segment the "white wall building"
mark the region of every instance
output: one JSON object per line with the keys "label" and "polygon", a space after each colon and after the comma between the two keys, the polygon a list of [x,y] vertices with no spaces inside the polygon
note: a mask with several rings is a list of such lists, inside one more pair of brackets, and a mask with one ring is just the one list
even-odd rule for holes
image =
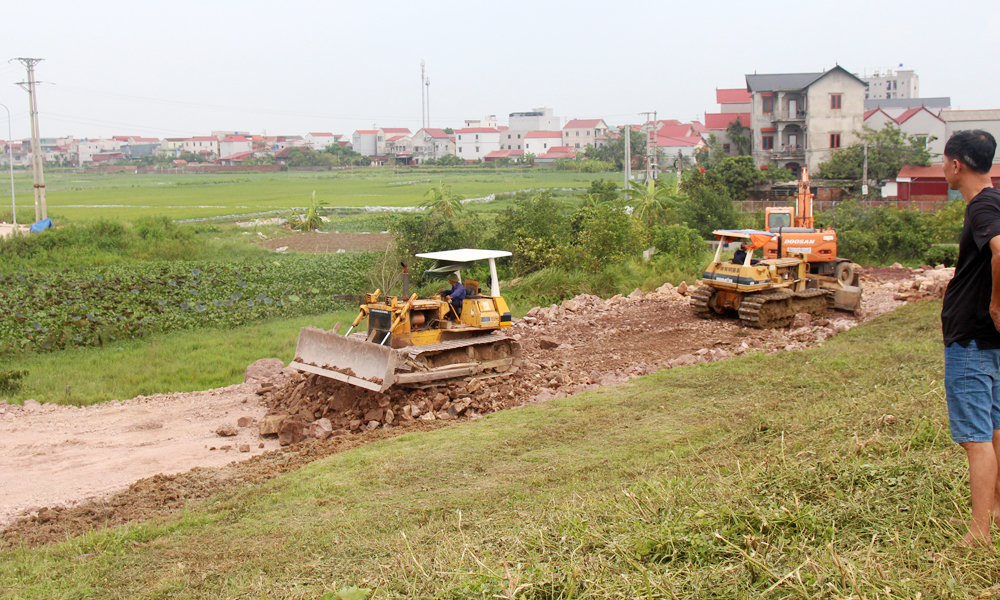
{"label": "white wall building", "polygon": [[537,156],[547,152],[552,148],[562,146],[562,132],[558,130],[545,130],[543,131],[532,131],[527,133],[524,140],[525,143],[524,152],[533,154]]}
{"label": "white wall building", "polygon": [[456,155],[467,161],[480,159],[491,152],[500,150],[500,131],[494,128],[476,127],[468,127],[455,131],[456,139]]}
{"label": "white wall building", "polygon": [[443,129],[437,128],[424,128],[417,131],[412,137],[412,147],[414,162],[418,164],[426,160],[440,158],[444,156],[456,153],[455,145],[451,140],[449,135]]}
{"label": "white wall building", "polygon": [[378,143],[385,140],[379,140],[380,135],[378,130],[356,130],[352,136],[352,147],[354,151],[366,156],[375,156],[378,152]]}
{"label": "white wall building", "polygon": [[[991,133],[996,139],[1000,139],[1000,109],[992,110],[942,110],[940,116],[946,125],[945,141],[955,132],[963,130],[973,130],[980,129]],[[1000,163],[1000,151],[994,156],[994,163]]]}
{"label": "white wall building", "polygon": [[861,78],[866,83],[866,90],[865,99],[880,99],[919,98],[919,76],[912,70],[900,70],[896,71],[888,70],[883,71],[877,70],[873,74]]}
{"label": "white wall building", "polygon": [[569,146],[575,149],[581,149],[591,145],[595,145],[597,138],[607,134],[608,128],[603,119],[574,119],[566,123],[562,129],[564,146]]}
{"label": "white wall building", "polygon": [[244,152],[249,152],[253,149],[251,140],[241,135],[226,135],[219,143],[219,157],[225,157]]}
{"label": "white wall building", "polygon": [[80,141],[77,147],[78,165],[82,165],[93,162],[94,155],[120,151],[121,143],[113,139],[86,139]]}
{"label": "white wall building", "polygon": [[323,151],[329,146],[336,144],[341,136],[326,132],[317,132],[319,133],[310,132],[303,138],[313,150],[318,152]]}
{"label": "white wall building", "polygon": [[214,136],[196,136],[184,140],[180,148],[182,152],[191,152],[197,154],[210,154],[219,155],[219,138]]}

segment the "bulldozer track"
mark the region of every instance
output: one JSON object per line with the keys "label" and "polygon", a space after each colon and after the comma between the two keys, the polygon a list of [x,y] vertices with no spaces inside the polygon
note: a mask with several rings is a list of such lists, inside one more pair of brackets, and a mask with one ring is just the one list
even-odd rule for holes
{"label": "bulldozer track", "polygon": [[397,380],[401,383],[418,383],[423,381],[451,379],[488,372],[502,373],[511,369],[515,370],[521,365],[523,352],[519,343],[513,337],[492,334],[464,339],[420,346],[413,346],[398,350],[406,356],[405,360],[397,366]]}
{"label": "bulldozer track", "polygon": [[746,326],[761,328],[783,327],[789,325],[796,314],[807,313],[817,316],[822,316],[833,307],[833,296],[828,292],[819,288],[797,292],[781,290],[745,295],[740,306],[739,317]]}
{"label": "bulldozer track", "polygon": [[708,304],[715,290],[709,286],[699,286],[692,294],[691,305],[695,315],[705,319],[709,319],[715,316],[715,314]]}

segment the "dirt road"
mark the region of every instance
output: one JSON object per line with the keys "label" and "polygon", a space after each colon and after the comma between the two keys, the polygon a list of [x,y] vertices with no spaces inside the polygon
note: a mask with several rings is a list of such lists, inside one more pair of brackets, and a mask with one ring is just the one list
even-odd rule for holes
{"label": "dirt road", "polygon": [[[431,429],[456,422],[433,419],[405,420],[354,429],[354,434],[280,448],[273,436],[260,437],[255,423],[267,413],[266,397],[257,396],[258,382],[251,382],[203,392],[156,395],[84,408],[29,404],[24,407],[0,404],[0,518],[0,547],[16,543],[37,543],[63,538],[92,528],[146,518],[181,507],[183,503],[235,485],[265,479],[334,452],[408,431]],[[484,384],[474,397],[476,409],[463,417],[557,397],[668,368],[759,351],[772,352],[805,348],[902,304],[901,288],[913,298],[922,276],[907,269],[882,270],[874,277],[865,278],[865,305],[857,318],[840,312],[796,329],[759,330],[741,327],[736,320],[706,321],[693,317],[687,299],[674,293],[649,294],[606,300],[585,296],[559,306],[538,310],[511,329],[524,348],[523,366],[515,375]],[[433,390],[414,394],[410,402],[433,396]],[[216,431],[229,425],[236,435],[223,437]],[[272,378],[278,388],[288,380],[287,374]]]}

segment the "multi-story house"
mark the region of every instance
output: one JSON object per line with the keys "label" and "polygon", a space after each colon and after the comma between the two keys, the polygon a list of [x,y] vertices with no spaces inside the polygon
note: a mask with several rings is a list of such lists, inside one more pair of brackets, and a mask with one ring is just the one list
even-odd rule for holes
{"label": "multi-story house", "polygon": [[395,155],[406,153],[412,154],[413,146],[413,140],[412,136],[399,134],[401,135],[394,135],[387,140],[388,154]]}
{"label": "multi-story house", "polygon": [[557,130],[550,130],[546,131],[531,131],[526,134],[524,152],[536,155],[537,156],[549,152],[550,149],[557,147],[562,146],[562,132]]}
{"label": "multi-story house", "polygon": [[119,152],[122,143],[114,139],[83,139],[78,143],[77,150],[77,156],[78,166],[82,166],[89,163],[93,163],[96,155],[115,153]]}
{"label": "multi-story house", "polygon": [[919,76],[912,70],[902,70],[894,71],[890,69],[885,71],[877,70],[872,74],[862,78],[866,85],[865,99],[876,99],[919,98]]}
{"label": "multi-story house", "polygon": [[456,137],[456,155],[460,158],[469,161],[480,159],[490,153],[501,149],[500,144],[500,132],[497,128],[475,127],[468,127],[455,131]]}
{"label": "multi-story house", "polygon": [[389,128],[383,127],[378,130],[376,145],[377,154],[381,156],[391,154],[392,141],[389,140],[398,136],[405,136],[410,137],[413,133],[407,128]]}
{"label": "multi-story house", "polygon": [[564,146],[569,146],[575,149],[582,149],[587,146],[594,145],[599,137],[606,135],[608,128],[603,119],[573,119],[566,124],[562,129]]}
{"label": "multi-story house", "polygon": [[431,159],[436,159],[451,154],[455,154],[455,146],[450,137],[443,129],[437,128],[424,128],[417,131],[412,137],[412,141],[413,161],[418,164]]}
{"label": "multi-story house", "polygon": [[378,146],[380,142],[384,142],[378,130],[356,130],[352,136],[352,147],[354,151],[366,156],[375,156],[378,152]]}
{"label": "multi-story house", "polygon": [[195,154],[219,156],[219,138],[215,136],[197,136],[188,138],[183,141],[180,150],[183,152],[190,152]]}
{"label": "multi-story house", "polygon": [[864,126],[877,131],[882,129],[888,122],[900,128],[903,133],[924,138],[927,149],[934,155],[938,156],[942,154],[947,137],[947,129],[945,121],[935,113],[923,107],[909,109],[895,118],[881,108],[866,111],[864,119]]}
{"label": "multi-story house", "polygon": [[828,161],[836,149],[848,146],[855,141],[855,132],[860,131],[863,123],[865,82],[839,65],[827,71],[816,73],[746,75],[747,89],[752,93],[751,114],[752,155],[757,165],[764,165],[773,162],[791,169],[796,175],[804,164],[815,173],[820,163]]}
{"label": "multi-story house", "polygon": [[242,135],[227,135],[219,143],[220,148],[219,152],[220,158],[229,157],[238,154],[252,152],[253,148],[253,144],[250,139]]}
{"label": "multi-story house", "polygon": [[501,130],[501,148],[505,150],[522,150],[528,153],[527,144],[527,136],[529,132],[544,131],[558,131],[561,126],[561,119],[553,114],[553,109],[539,106],[531,111],[510,113],[507,130]]}
{"label": "multi-story house", "polygon": [[326,132],[309,132],[304,138],[313,150],[319,152],[324,151],[327,147],[338,143],[343,136]]}

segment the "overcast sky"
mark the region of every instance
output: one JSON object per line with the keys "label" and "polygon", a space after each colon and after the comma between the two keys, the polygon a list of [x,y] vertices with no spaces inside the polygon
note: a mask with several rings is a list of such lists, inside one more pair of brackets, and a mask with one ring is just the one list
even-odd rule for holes
{"label": "overcast sky", "polygon": [[[347,134],[375,125],[416,129],[421,126],[420,60],[427,61],[432,127],[459,126],[465,120],[494,114],[505,125],[508,113],[545,105],[565,119],[603,117],[610,125],[641,121],[638,112],[657,110],[659,118],[701,119],[704,112],[717,112],[714,89],[745,86],[745,73],[818,72],[838,64],[855,73],[903,66],[918,72],[922,97],[951,96],[954,109],[1000,108],[1000,82],[994,65],[1000,22],[1000,1],[897,2],[848,0],[833,2],[658,1],[572,2],[369,1],[175,0],[167,2],[49,0],[0,2],[0,101],[11,109],[14,139],[29,137],[28,95],[15,85],[26,73],[15,57],[45,58],[36,69],[41,133],[44,137],[134,135],[176,137],[228,130],[285,135],[324,131]],[[0,138],[8,137],[3,123]]]}

